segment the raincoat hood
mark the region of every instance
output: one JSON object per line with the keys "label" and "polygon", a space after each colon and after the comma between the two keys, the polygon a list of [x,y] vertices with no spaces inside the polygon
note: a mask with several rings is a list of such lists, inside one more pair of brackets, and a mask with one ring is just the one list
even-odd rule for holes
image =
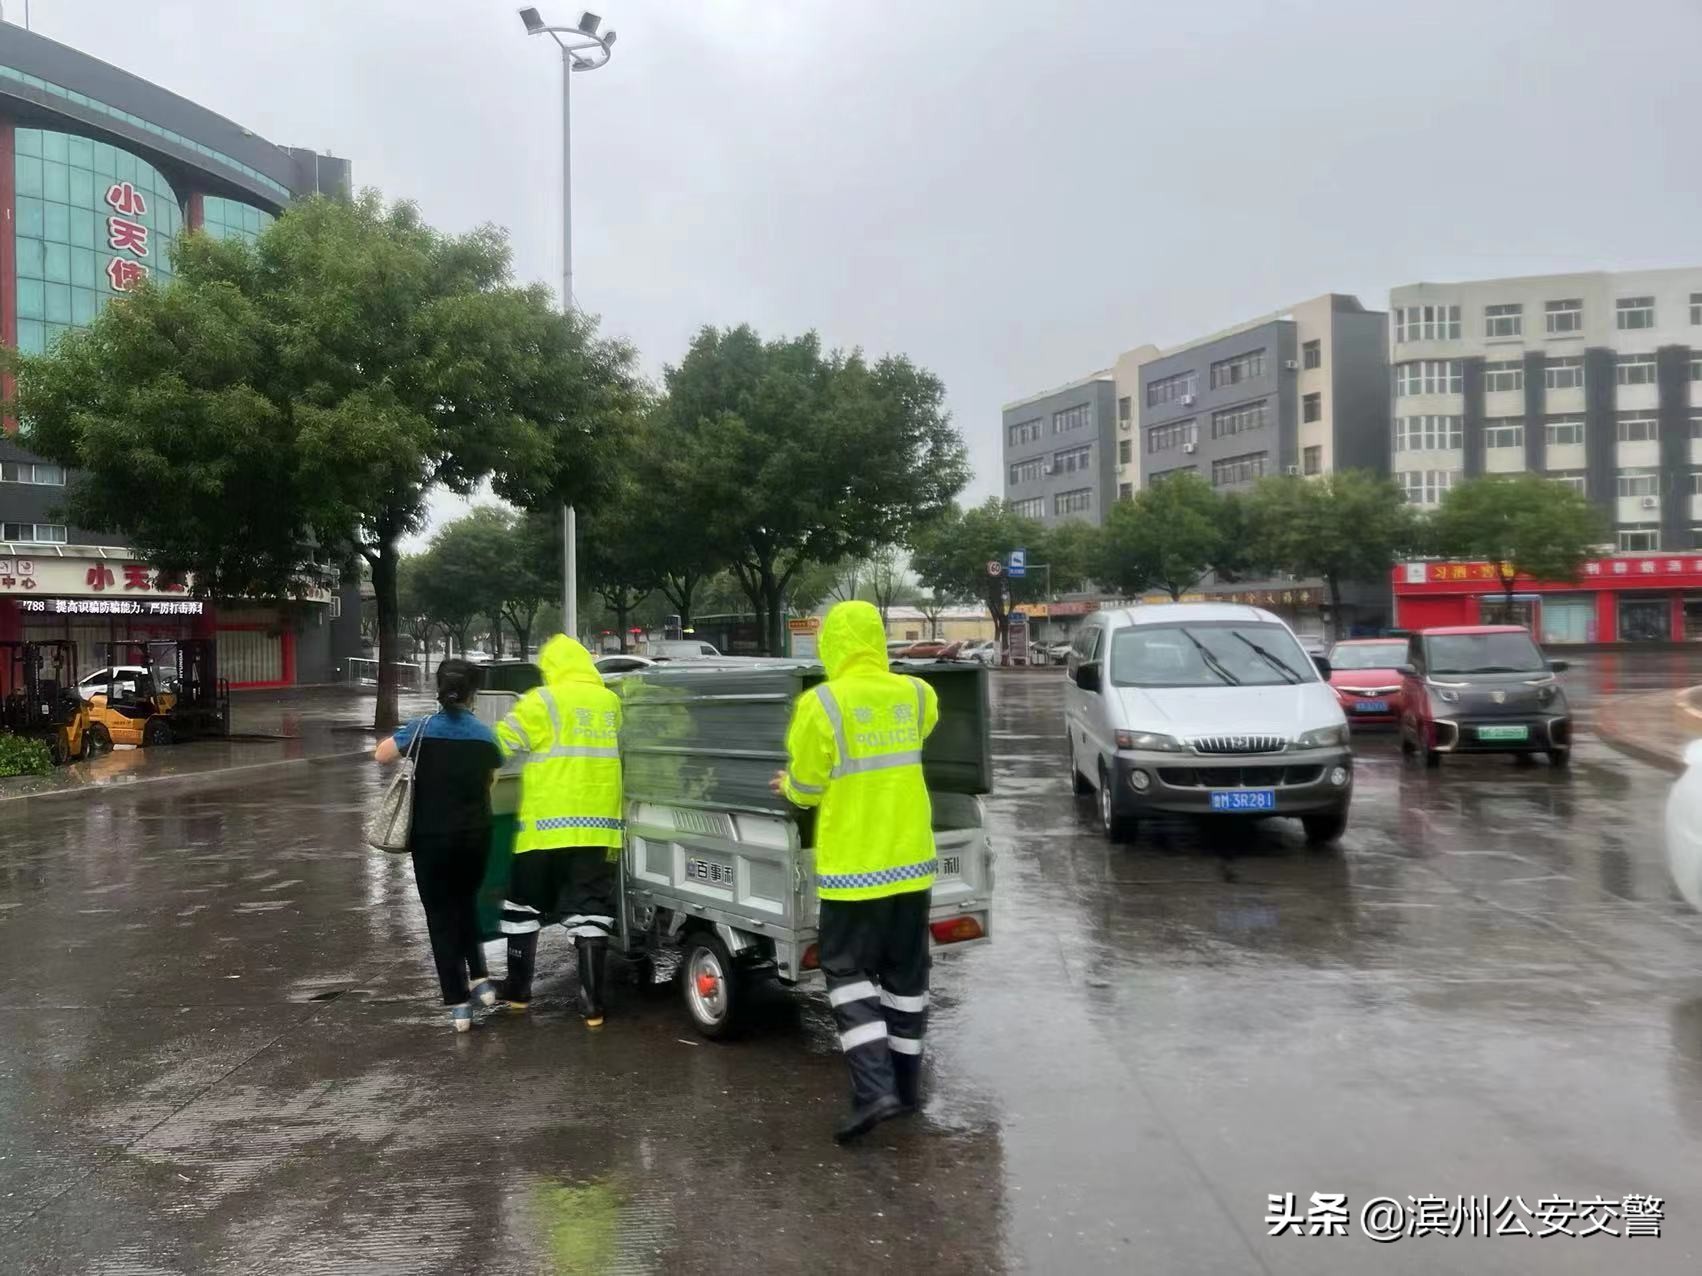
{"label": "raincoat hood", "polygon": [[886,631],[877,608],[865,601],[848,601],[837,604],[828,613],[820,630],[819,651],[829,679],[860,673],[886,673],[889,668],[886,650]]}
{"label": "raincoat hood", "polygon": [[587,649],[578,641],[566,635],[557,635],[547,641],[541,651],[539,663],[546,686],[569,682],[603,686],[603,681]]}

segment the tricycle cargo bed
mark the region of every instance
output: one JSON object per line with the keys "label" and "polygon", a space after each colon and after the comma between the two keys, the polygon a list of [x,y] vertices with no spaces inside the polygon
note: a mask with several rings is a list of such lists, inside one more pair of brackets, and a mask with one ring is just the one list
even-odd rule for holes
{"label": "tricycle cargo bed", "polygon": [[[821,666],[796,662],[748,660],[657,667],[624,677],[614,684],[625,705],[622,735],[623,779],[628,799],[697,804],[713,808],[791,812],[789,804],[769,791],[770,777],[785,764],[784,739],[795,698],[826,679]],[[979,665],[948,663],[906,665],[899,670],[932,684],[940,704],[939,724],[923,745],[923,764],[931,791],[977,795],[991,791],[986,674]]]}

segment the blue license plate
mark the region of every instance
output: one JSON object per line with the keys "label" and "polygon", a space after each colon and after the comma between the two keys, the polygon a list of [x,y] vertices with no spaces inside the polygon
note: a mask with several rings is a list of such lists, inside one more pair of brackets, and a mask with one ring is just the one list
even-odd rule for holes
{"label": "blue license plate", "polygon": [[1361,700],[1354,704],[1355,711],[1361,713],[1387,713],[1389,708],[1387,700]]}
{"label": "blue license plate", "polygon": [[1219,790],[1210,792],[1210,808],[1215,811],[1253,812],[1258,811],[1274,811],[1276,807],[1275,789],[1246,789],[1242,790]]}

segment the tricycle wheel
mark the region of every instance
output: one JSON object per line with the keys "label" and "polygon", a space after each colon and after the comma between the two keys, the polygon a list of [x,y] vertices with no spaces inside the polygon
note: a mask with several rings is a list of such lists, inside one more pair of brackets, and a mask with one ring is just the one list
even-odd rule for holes
{"label": "tricycle wheel", "polygon": [[720,938],[709,930],[696,930],[686,940],[680,973],[683,994],[687,1009],[698,1031],[709,1039],[723,1039],[734,1033],[742,1006],[742,991],[731,956]]}
{"label": "tricycle wheel", "polygon": [[163,718],[155,717],[148,721],[142,734],[142,744],[146,747],[157,747],[171,744],[173,740],[173,731],[170,723]]}

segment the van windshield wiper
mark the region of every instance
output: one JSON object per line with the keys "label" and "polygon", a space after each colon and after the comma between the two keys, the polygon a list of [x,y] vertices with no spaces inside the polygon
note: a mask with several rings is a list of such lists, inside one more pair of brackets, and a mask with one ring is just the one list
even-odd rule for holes
{"label": "van windshield wiper", "polygon": [[1224,682],[1231,685],[1240,685],[1240,680],[1227,670],[1216,656],[1187,627],[1179,627],[1179,631],[1193,643],[1199,651],[1206,666]]}
{"label": "van windshield wiper", "polygon": [[1263,647],[1238,632],[1234,632],[1234,636],[1252,649],[1269,664],[1279,671],[1287,683],[1294,684],[1300,682],[1300,677],[1290,666]]}

